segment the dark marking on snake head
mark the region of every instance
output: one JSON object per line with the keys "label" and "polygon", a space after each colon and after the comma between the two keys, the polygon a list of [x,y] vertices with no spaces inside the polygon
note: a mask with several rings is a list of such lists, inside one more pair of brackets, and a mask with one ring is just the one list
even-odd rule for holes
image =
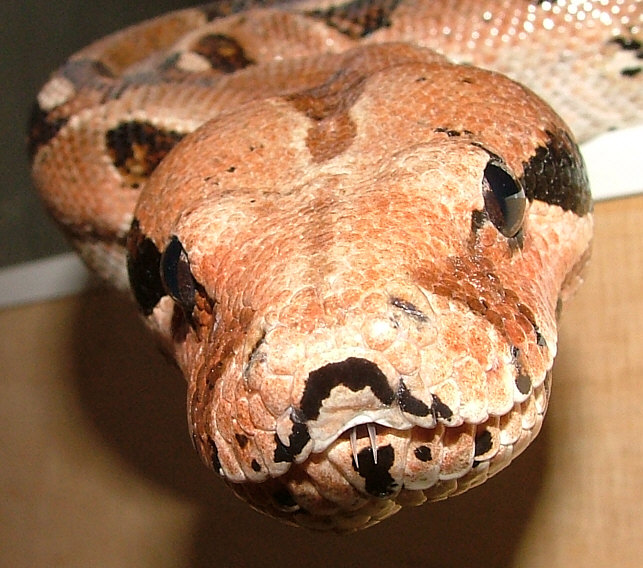
{"label": "dark marking on snake head", "polygon": [[[643,50],[641,42],[631,37],[618,36],[610,40],[609,42],[618,46],[621,50],[634,52],[635,60],[643,60]],[[634,77],[640,74],[642,70],[641,65],[633,65],[628,67],[624,67],[620,72],[621,76],[628,78]]]}
{"label": "dark marking on snake head", "polygon": [[138,121],[122,122],[116,127],[106,132],[105,139],[107,150],[114,165],[123,177],[124,181],[134,189],[139,188],[149,177],[160,162],[169,152],[185,135],[180,133],[161,129],[148,122]]}
{"label": "dark marking on snake head", "polygon": [[207,59],[213,69],[228,74],[239,70],[254,64],[256,62],[247,56],[242,46],[232,37],[221,34],[210,34],[201,37],[191,49],[194,52]]}
{"label": "dark marking on snake head", "polygon": [[388,497],[396,492],[399,486],[390,473],[390,469],[393,465],[395,456],[393,447],[389,445],[377,448],[377,463],[375,463],[371,447],[365,448],[358,453],[358,458],[359,468],[355,463],[354,457],[352,461],[353,469],[359,473],[359,475],[365,479],[365,489],[368,494],[380,498]]}
{"label": "dark marking on snake head", "polygon": [[471,214],[471,232],[475,237],[480,230],[489,220],[489,218],[485,210],[473,210]]}
{"label": "dark marking on snake head", "polygon": [[213,439],[209,436],[207,436],[207,442],[210,449],[211,464],[214,471],[220,475],[224,474],[218,455],[218,449]]}
{"label": "dark marking on snake head", "polygon": [[473,132],[466,129],[458,130],[446,127],[437,127],[432,130],[437,133],[443,133],[450,137],[459,137],[464,135],[467,136],[472,136]]}
{"label": "dark marking on snake head", "polygon": [[491,450],[493,445],[493,441],[491,433],[487,430],[484,430],[477,434],[474,443],[474,455],[477,457],[483,455]]}
{"label": "dark marking on snake head", "polygon": [[527,197],[530,201],[537,200],[560,207],[565,210],[571,211],[580,216],[587,215],[592,209],[592,201],[585,166],[578,147],[567,132],[561,129],[556,131],[547,131],[548,138],[545,144],[537,149],[534,155],[527,161],[523,163],[523,173],[520,179],[520,184],[524,187]]}
{"label": "dark marking on snake head", "polygon": [[540,347],[547,347],[547,343],[538,326],[536,322],[535,316],[532,310],[525,304],[521,302],[517,302],[516,306],[521,314],[526,318],[533,327],[537,345]]}
{"label": "dark marking on snake head", "polygon": [[427,462],[432,460],[432,456],[431,447],[423,445],[415,448],[414,453],[415,457],[420,461]]}
{"label": "dark marking on snake head", "polygon": [[[624,50],[636,52],[636,60],[643,60],[643,50],[641,42],[631,37],[629,38],[618,37],[612,40]],[[625,77],[634,77],[640,74],[642,69],[641,65],[634,65],[636,66],[627,67],[621,70],[621,75]]]}
{"label": "dark marking on snake head", "polygon": [[327,364],[309,373],[308,379],[301,399],[299,412],[305,421],[316,420],[319,416],[323,401],[329,397],[334,388],[341,385],[355,392],[362,390],[369,387],[377,398],[385,405],[390,405],[395,399],[396,395],[388,383],[386,376],[375,363],[363,358],[350,357],[343,361]]}
{"label": "dark marking on snake head", "polygon": [[256,472],[260,472],[262,468],[261,467],[260,463],[255,459],[254,458],[251,462],[251,466],[252,470]]}
{"label": "dark marking on snake head", "polygon": [[441,400],[437,395],[433,394],[432,396],[433,400],[431,408],[433,413],[437,419],[441,418],[446,421],[450,420],[453,416],[453,411],[444,403]]}
{"label": "dark marking on snake head", "polygon": [[403,412],[417,416],[426,416],[432,413],[431,408],[422,401],[412,395],[402,380],[400,380],[397,395],[400,408]]}
{"label": "dark marking on snake head", "polygon": [[353,39],[363,38],[382,28],[391,26],[391,15],[401,0],[352,0],[326,9],[320,9],[307,12],[308,16],[324,21],[328,25],[336,29],[341,33]]}
{"label": "dark marking on snake head", "polygon": [[525,395],[529,394],[532,386],[532,382],[530,377],[526,374],[520,372],[515,379],[515,383],[518,390],[521,394]]}
{"label": "dark marking on snake head", "polygon": [[[179,304],[175,304],[172,314],[171,327],[171,336],[174,343],[182,343],[186,338],[190,330],[190,321],[185,312]],[[208,388],[213,388],[213,386],[208,385]]]}
{"label": "dark marking on snake head", "polygon": [[531,391],[532,385],[532,381],[529,375],[525,373],[521,359],[522,358],[520,349],[513,345],[511,349],[512,360],[517,373],[515,381],[515,384],[518,390],[521,394],[526,395]]}
{"label": "dark marking on snake head", "polygon": [[144,315],[150,315],[154,308],[165,294],[164,288],[159,270],[161,258],[161,253],[152,241],[142,232],[138,220],[134,219],[127,239],[127,267],[130,285],[138,304]]}
{"label": "dark marking on snake head", "polygon": [[293,462],[296,456],[300,454],[311,438],[307,427],[305,424],[293,421],[293,427],[289,437],[289,446],[284,445],[276,433],[275,436],[275,441],[274,462]]}
{"label": "dark marking on snake head", "polygon": [[634,38],[630,37],[617,36],[609,40],[609,43],[612,43],[618,46],[625,51],[633,51],[637,52],[637,57],[643,58],[642,47],[642,43]]}
{"label": "dark marking on snake head", "polygon": [[633,67],[629,67],[623,68],[620,72],[620,74],[624,77],[634,77],[640,74],[642,70],[642,66],[637,66]]}
{"label": "dark marking on snake head", "polygon": [[192,274],[187,253],[177,237],[173,236],[162,254],[160,264],[160,270],[161,278],[165,292],[181,307],[187,316],[191,313],[195,306],[196,288],[196,282]]}
{"label": "dark marking on snake head", "polygon": [[417,321],[424,322],[428,321],[428,317],[418,308],[412,303],[407,301],[400,298],[395,297],[390,299],[390,304],[395,307],[400,309],[406,314]]}
{"label": "dark marking on snake head", "polygon": [[28,131],[28,138],[27,149],[29,157],[32,161],[40,148],[44,146],[57,135],[60,130],[67,124],[68,118],[51,118],[50,113],[45,111],[36,103],[33,107],[29,122]]}
{"label": "dark marking on snake head", "polygon": [[249,441],[247,436],[243,434],[237,434],[239,433],[235,434],[235,438],[240,448],[243,449],[247,446],[248,442]]}
{"label": "dark marking on snake head", "polygon": [[217,0],[201,6],[199,8],[209,22],[210,21],[229,16],[259,6],[264,7],[268,7],[276,4],[283,3],[283,0],[254,0]]}
{"label": "dark marking on snake head", "polygon": [[306,145],[312,156],[314,162],[318,163],[331,159],[346,150],[352,143],[357,133],[357,127],[349,112],[363,91],[364,74],[360,71],[352,68],[346,68],[335,74],[327,81],[321,85],[301,92],[286,96],[285,100],[289,102],[300,112],[312,121],[307,133]]}
{"label": "dark marking on snake head", "polygon": [[286,487],[280,488],[272,494],[272,498],[279,509],[283,511],[291,512],[299,509],[299,506],[290,492]]}

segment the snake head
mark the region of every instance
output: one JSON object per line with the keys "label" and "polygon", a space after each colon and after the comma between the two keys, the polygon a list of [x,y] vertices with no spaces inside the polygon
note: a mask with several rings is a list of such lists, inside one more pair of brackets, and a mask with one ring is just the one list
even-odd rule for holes
{"label": "snake head", "polygon": [[549,382],[557,342],[557,306],[574,288],[588,253],[592,227],[591,202],[581,156],[564,123],[534,94],[498,74],[450,64],[423,50],[380,44],[333,56],[333,71],[316,87],[251,103],[211,121],[181,141],[160,164],[144,188],[129,239],[129,272],[132,289],[147,319],[173,353],[186,378],[190,428],[199,455],[253,506],[288,522],[326,530],[349,531],[373,524],[405,506],[461,493],[502,469],[529,444],[540,428],[549,397]]}

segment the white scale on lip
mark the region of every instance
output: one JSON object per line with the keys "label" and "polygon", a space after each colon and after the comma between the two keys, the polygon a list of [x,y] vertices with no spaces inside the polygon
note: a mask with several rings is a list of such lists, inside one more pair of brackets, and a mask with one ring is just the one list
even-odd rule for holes
{"label": "white scale on lip", "polygon": [[[377,464],[377,451],[376,428],[374,423],[371,422],[366,424],[372,452],[374,464]],[[352,452],[355,463],[355,467],[359,469],[359,464],[357,448],[357,426],[351,428],[350,435],[349,434]]]}

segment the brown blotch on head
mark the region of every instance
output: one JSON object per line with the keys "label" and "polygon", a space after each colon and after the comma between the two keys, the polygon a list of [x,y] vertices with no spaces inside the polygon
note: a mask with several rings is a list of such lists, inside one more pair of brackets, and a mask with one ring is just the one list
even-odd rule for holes
{"label": "brown blotch on head", "polygon": [[210,34],[200,38],[196,44],[192,47],[192,51],[200,55],[209,61],[212,68],[223,73],[232,73],[255,63],[254,61],[246,55],[242,46],[234,39],[228,36],[221,34]]}
{"label": "brown blotch on head", "polygon": [[537,327],[533,313],[526,305],[520,302],[516,292],[505,287],[487,259],[478,255],[470,257],[452,257],[447,259],[447,268],[441,271],[419,269],[414,275],[417,282],[424,288],[433,293],[464,305],[472,312],[486,319],[512,345],[512,337],[505,325],[506,320],[526,319],[533,328],[534,336],[538,339]]}
{"label": "brown blotch on head", "polygon": [[362,93],[364,76],[360,73],[350,70],[345,70],[334,75],[329,81],[318,87],[285,97],[298,110],[315,122],[308,130],[306,143],[314,162],[321,162],[332,158],[342,153],[351,145],[357,133],[357,128],[349,113],[350,109]]}
{"label": "brown blotch on head", "polygon": [[121,122],[116,128],[106,131],[106,144],[108,153],[114,165],[122,175],[125,182],[133,188],[138,188],[146,181],[160,162],[175,145],[183,138],[184,134],[173,131],[167,131],[159,128],[147,122],[135,121]]}
{"label": "brown blotch on head", "polygon": [[235,438],[240,448],[242,449],[246,447],[248,442],[248,438],[245,434],[235,434]]}

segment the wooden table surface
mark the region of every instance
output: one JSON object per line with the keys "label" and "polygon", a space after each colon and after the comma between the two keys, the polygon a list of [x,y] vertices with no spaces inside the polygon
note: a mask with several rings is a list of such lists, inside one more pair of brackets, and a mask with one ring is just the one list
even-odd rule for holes
{"label": "wooden table surface", "polygon": [[96,291],[76,297],[0,311],[0,565],[14,567],[195,567],[354,566],[501,567],[616,566],[623,568],[643,566],[643,410],[643,196],[597,204],[594,256],[583,287],[564,312],[552,401],[541,437],[513,465],[483,486],[453,500],[406,510],[376,527],[349,537],[314,534],[283,526],[248,509],[199,463],[187,437],[183,379],[167,365],[127,304],[107,291]]}

